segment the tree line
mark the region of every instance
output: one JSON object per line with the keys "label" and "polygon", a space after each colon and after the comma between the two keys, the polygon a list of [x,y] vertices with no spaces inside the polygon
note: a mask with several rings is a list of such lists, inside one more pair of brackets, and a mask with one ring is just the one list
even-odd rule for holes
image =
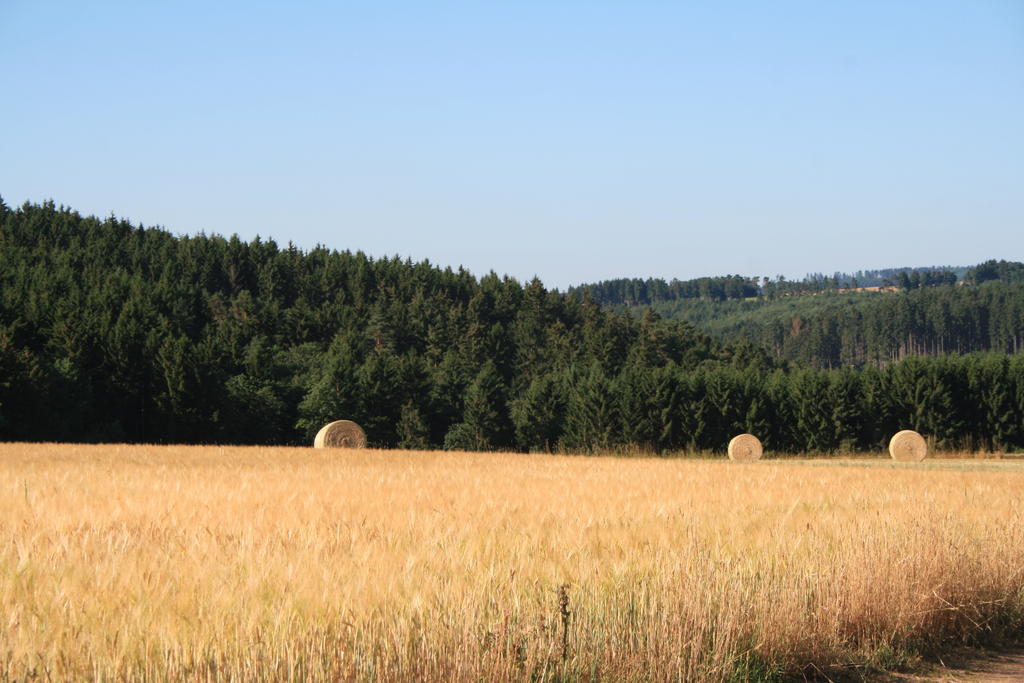
{"label": "tree line", "polygon": [[373,445],[385,447],[591,451],[632,448],[657,452],[720,449],[740,430],[758,434],[770,450],[878,449],[896,428],[918,428],[944,446],[1015,448],[1024,447],[1024,356],[993,354],[908,359],[879,368],[831,370],[800,366],[748,341],[723,343],[685,322],[663,319],[651,310],[639,316],[607,310],[589,297],[548,291],[538,279],[525,284],[491,273],[478,279],[464,270],[318,248],[307,251],[258,238],[248,241],[211,235],[180,237],[112,217],[102,220],[47,203],[10,209],[0,201],[0,440],[30,440],[306,444],[321,424],[344,417],[361,423]]}
{"label": "tree line", "polygon": [[728,275],[721,277],[705,277],[688,280],[673,279],[669,281],[659,278],[626,278],[609,280],[573,287],[568,290],[568,294],[581,298],[585,295],[595,302],[602,304],[622,304],[636,306],[644,306],[659,302],[687,299],[706,299],[720,301],[758,296],[760,292],[756,278],[749,278],[736,275]]}
{"label": "tree line", "polygon": [[992,281],[1000,281],[1010,283],[1024,283],[1024,263],[993,259],[978,265],[968,271],[965,276],[965,281],[975,284]]}
{"label": "tree line", "polygon": [[568,293],[581,297],[586,293],[594,301],[607,305],[642,306],[684,300],[726,301],[760,297],[771,299],[782,296],[813,294],[869,287],[892,287],[905,290],[956,284],[963,273],[965,282],[975,283],[995,279],[1006,281],[1021,281],[1016,265],[1024,269],[1024,264],[990,261],[970,269],[945,267],[901,268],[859,271],[855,274],[839,273],[829,276],[818,273],[808,274],[803,280],[788,280],[783,276],[758,278],[735,275],[696,278],[688,280],[653,278],[618,278],[569,288]]}
{"label": "tree line", "polygon": [[880,367],[913,355],[933,356],[991,351],[1017,353],[1024,350],[1024,284],[995,279],[976,286],[924,288],[896,293],[827,293],[811,297],[789,297],[772,301],[713,302],[699,301],[665,303],[652,307],[664,317],[686,321],[730,344],[743,340],[766,348],[775,357],[813,367],[828,368],[875,366]]}

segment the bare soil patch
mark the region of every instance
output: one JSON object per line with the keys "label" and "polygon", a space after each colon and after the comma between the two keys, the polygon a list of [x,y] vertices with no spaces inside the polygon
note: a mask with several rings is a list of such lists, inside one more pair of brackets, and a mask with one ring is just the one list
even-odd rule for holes
{"label": "bare soil patch", "polygon": [[968,681],[974,683],[1024,681],[1024,647],[1005,650],[995,651],[961,650],[943,658],[942,661],[914,674],[890,674],[881,681],[928,683]]}

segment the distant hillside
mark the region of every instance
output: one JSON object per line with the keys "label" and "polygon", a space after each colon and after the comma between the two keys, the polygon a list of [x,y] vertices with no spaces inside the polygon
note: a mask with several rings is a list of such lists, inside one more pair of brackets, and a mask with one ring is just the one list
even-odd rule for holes
{"label": "distant hillside", "polygon": [[[731,276],[670,283],[664,288],[659,280],[614,280],[573,291],[578,296],[587,296],[619,311],[639,312],[648,307],[664,318],[687,322],[727,343],[750,342],[769,350],[778,358],[824,368],[882,365],[913,355],[935,355],[989,351],[1018,352],[1024,349],[1024,263],[992,260],[967,269],[939,267],[861,271],[845,282],[839,275],[832,277],[811,275],[799,282],[765,280],[754,290],[754,279]],[[688,296],[699,281],[704,293]],[[747,286],[741,297],[735,283]]]}
{"label": "distant hillside", "polygon": [[721,277],[707,277],[683,281],[675,279],[668,282],[662,279],[652,278],[645,279],[627,278],[603,281],[597,283],[582,285],[568,289],[569,294],[581,299],[586,296],[596,303],[605,304],[646,305],[654,303],[684,299],[700,299],[717,300],[740,299],[758,296],[761,290],[755,278],[748,278],[737,275],[728,275]]}
{"label": "distant hillside", "polygon": [[990,260],[976,266],[968,271],[965,278],[968,283],[977,284],[992,281],[1000,281],[1012,283],[1024,283],[1024,263],[1001,260]]}
{"label": "distant hillside", "polygon": [[[963,280],[969,268],[961,266],[927,266],[925,267],[904,267],[867,270],[862,270],[852,273],[837,272],[830,276],[819,273],[810,273],[804,277],[803,283],[820,283],[827,282],[842,288],[856,288],[898,286],[901,280],[901,276],[906,275],[909,281],[913,281],[914,274],[917,274],[919,281],[936,282],[936,275],[945,276],[945,283],[950,284],[957,281]],[[954,278],[949,277],[950,272]]]}
{"label": "distant hillside", "polygon": [[811,296],[790,296],[727,301],[681,300],[652,304],[651,309],[665,318],[685,321],[725,342],[747,340],[770,350],[776,357],[818,367],[829,368],[886,364],[911,355],[936,355],[990,351],[1016,353],[1024,350],[1024,284],[990,281],[977,286],[940,287],[901,292],[827,292]]}
{"label": "distant hillside", "polygon": [[[701,299],[719,301],[765,296],[769,298],[782,295],[815,293],[829,291],[891,286],[908,290],[923,287],[954,284],[971,277],[977,267],[928,266],[915,268],[905,267],[862,271],[852,274],[838,272],[830,276],[811,272],[803,280],[791,281],[780,275],[774,279],[732,275],[685,280],[673,279],[669,281],[659,278],[621,278],[580,285],[569,289],[569,294],[582,298],[585,293],[596,303],[611,305],[644,305],[686,299]],[[1005,279],[1013,275],[1005,269],[997,269],[995,260],[982,265],[994,264],[982,274],[983,279]]]}

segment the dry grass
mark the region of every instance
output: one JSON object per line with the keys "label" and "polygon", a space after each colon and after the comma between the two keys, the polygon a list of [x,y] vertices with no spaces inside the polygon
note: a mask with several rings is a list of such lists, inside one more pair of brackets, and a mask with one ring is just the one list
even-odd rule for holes
{"label": "dry grass", "polygon": [[890,664],[909,652],[1003,631],[1019,633],[1024,596],[1022,468],[963,472],[921,467],[810,467],[777,461],[737,464],[709,461],[252,448],[0,445],[0,678],[483,680],[535,678],[716,680],[752,678],[838,666]]}

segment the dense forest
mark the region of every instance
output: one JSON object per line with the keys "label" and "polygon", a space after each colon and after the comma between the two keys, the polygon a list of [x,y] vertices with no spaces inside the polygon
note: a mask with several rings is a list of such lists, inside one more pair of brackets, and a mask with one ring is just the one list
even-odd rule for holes
{"label": "dense forest", "polygon": [[994,351],[1016,353],[1024,349],[1024,284],[995,280],[973,286],[924,288],[903,292],[827,292],[818,295],[737,301],[688,300],[654,304],[650,307],[663,317],[688,322],[719,339],[731,343],[745,340],[763,347],[777,358],[795,361],[807,366],[827,368],[875,366],[881,367],[911,355],[933,355]]}
{"label": "dense forest", "polygon": [[[617,448],[659,452],[720,449],[740,430],[759,434],[769,450],[830,452],[839,449],[879,449],[897,428],[916,428],[944,447],[1024,448],[1024,354],[990,353],[905,358],[858,369],[829,370],[794,362],[750,341],[723,342],[685,322],[665,319],[650,309],[639,315],[609,310],[588,296],[549,291],[537,280],[527,283],[403,260],[318,248],[307,251],[265,240],[204,236],[180,237],[117,219],[85,217],[51,202],[12,209],[0,202],[0,440],[40,440],[305,444],[326,421],[347,417],[363,425],[372,444],[380,447],[592,451]],[[971,289],[978,302],[997,300],[1002,281]],[[931,290],[900,295],[906,302]]]}
{"label": "dense forest", "polygon": [[620,304],[640,306],[683,299],[702,299],[719,301],[754,297],[761,293],[756,278],[745,278],[738,275],[731,275],[722,277],[706,277],[683,281],[675,279],[668,282],[659,278],[628,278],[604,281],[568,289],[568,294],[581,298],[586,294],[592,300],[600,304]]}
{"label": "dense forest", "polygon": [[[617,311],[631,311],[637,316],[649,308],[663,318],[684,321],[726,343],[749,342],[767,349],[775,358],[821,368],[883,366],[908,356],[993,351],[1016,353],[1024,349],[1024,263],[991,260],[971,268],[958,268],[964,277],[958,280],[953,270],[946,268],[897,269],[867,272],[872,275],[886,274],[885,291],[855,291],[813,274],[799,284],[765,280],[752,296],[723,296],[725,283],[742,281],[753,288],[754,280],[733,276],[713,279],[716,286],[703,285],[706,295],[649,297],[651,280],[613,280],[572,292],[577,296],[585,294]],[[679,284],[677,291],[692,291],[694,284],[710,280],[704,278]],[[646,299],[650,302],[642,306],[633,302]],[[792,290],[780,295],[780,286]]]}
{"label": "dense forest", "polygon": [[608,305],[643,306],[660,303],[695,299],[721,301],[762,297],[768,299],[784,296],[868,288],[891,287],[905,290],[955,284],[959,281],[975,283],[991,279],[1020,281],[1018,267],[1024,264],[991,261],[972,269],[945,267],[901,268],[861,271],[855,274],[837,273],[829,277],[819,273],[809,274],[802,280],[788,280],[783,276],[758,278],[733,275],[669,281],[659,278],[622,278],[575,286],[567,291],[580,298],[586,293],[595,302]]}

